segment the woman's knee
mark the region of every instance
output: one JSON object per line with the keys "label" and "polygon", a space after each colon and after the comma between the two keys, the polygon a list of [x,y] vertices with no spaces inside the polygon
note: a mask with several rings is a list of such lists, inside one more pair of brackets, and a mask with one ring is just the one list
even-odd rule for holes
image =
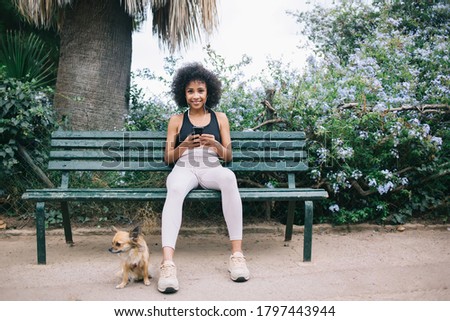
{"label": "woman's knee", "polygon": [[237,184],[237,181],[236,176],[234,172],[227,168],[225,168],[221,176],[221,180],[222,179],[224,183],[229,184]]}
{"label": "woman's knee", "polygon": [[187,187],[186,184],[183,184],[179,182],[173,182],[169,184],[167,184],[167,187],[168,197],[183,197],[187,194],[186,189],[187,191]]}
{"label": "woman's knee", "polygon": [[186,177],[175,176],[171,176],[169,175],[166,182],[166,186],[168,193],[168,197],[169,195],[174,196],[179,196],[183,197],[193,188],[195,188],[195,183],[190,180]]}

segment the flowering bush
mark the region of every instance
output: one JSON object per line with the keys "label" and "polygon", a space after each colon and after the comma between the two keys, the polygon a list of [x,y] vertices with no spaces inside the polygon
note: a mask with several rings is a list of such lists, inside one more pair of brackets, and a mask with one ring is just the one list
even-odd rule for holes
{"label": "flowering bush", "polygon": [[[449,168],[449,149],[450,133],[448,126],[450,95],[449,33],[450,4],[413,3],[376,1],[372,7],[359,2],[343,1],[340,5],[330,9],[317,8],[309,13],[293,13],[305,27],[302,31],[316,46],[316,55],[309,57],[305,70],[299,71],[280,61],[268,61],[267,69],[255,79],[245,79],[240,68],[251,62],[246,56],[238,65],[227,66],[223,59],[208,47],[209,59],[206,63],[223,79],[224,91],[219,109],[227,113],[232,130],[264,130],[262,115],[265,109],[261,103],[266,97],[268,88],[276,93],[270,102],[281,122],[276,122],[272,130],[301,130],[307,133],[310,171],[297,185],[320,187],[329,190],[330,198],[317,210],[316,220],[340,224],[370,221],[401,223],[432,211],[434,218],[448,220]],[[277,176],[251,178],[260,184],[268,186],[277,186]]]}
{"label": "flowering bush", "polygon": [[[310,58],[305,72],[298,76],[296,84],[287,88],[279,85],[279,103],[287,118],[293,118],[292,127],[306,130],[310,141],[310,164],[313,168],[309,176],[316,186],[325,187],[332,196],[325,207],[334,223],[359,222],[369,220],[389,221],[402,223],[413,214],[435,209],[443,209],[443,216],[448,205],[449,168],[448,141],[450,137],[447,124],[450,94],[449,34],[450,26],[446,22],[450,16],[450,6],[441,4],[417,6],[416,11],[404,12],[404,8],[396,6],[394,13],[389,5],[379,4],[379,11],[361,10],[348,10],[349,2],[344,2],[342,7],[327,11],[319,7],[309,15],[299,14],[299,19],[307,20],[306,27],[314,31],[321,30],[322,36],[333,33],[334,48],[325,41],[318,46],[322,59]],[[335,32],[335,23],[344,21],[343,16],[348,17],[350,25],[358,24],[362,27],[362,18],[367,19],[366,24],[352,42]],[[422,25],[410,16],[419,13],[433,20],[432,27],[425,18]],[[415,28],[411,27],[410,21],[416,22]],[[324,15],[328,18],[323,20],[317,18]],[[340,50],[346,48],[345,56]]]}

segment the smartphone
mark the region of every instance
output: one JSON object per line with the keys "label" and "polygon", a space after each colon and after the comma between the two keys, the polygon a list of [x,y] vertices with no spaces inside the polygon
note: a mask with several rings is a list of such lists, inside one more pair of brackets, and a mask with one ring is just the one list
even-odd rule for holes
{"label": "smartphone", "polygon": [[201,135],[203,132],[203,127],[199,127],[193,126],[193,134],[195,135],[199,134],[197,135]]}

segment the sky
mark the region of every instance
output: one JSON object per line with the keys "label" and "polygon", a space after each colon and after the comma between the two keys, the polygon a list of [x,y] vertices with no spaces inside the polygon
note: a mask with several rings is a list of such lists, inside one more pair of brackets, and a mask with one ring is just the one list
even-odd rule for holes
{"label": "sky", "polygon": [[[219,26],[213,35],[201,43],[192,44],[189,48],[176,54],[176,56],[181,56],[180,64],[195,61],[203,61],[207,53],[202,49],[209,43],[215,52],[225,58],[226,64],[238,63],[244,54],[252,58],[252,62],[244,72],[248,77],[261,71],[265,66],[267,58],[278,59],[288,62],[294,67],[302,68],[309,54],[307,50],[298,48],[302,41],[307,41],[299,32],[301,28],[293,15],[288,15],[285,11],[306,11],[318,4],[322,6],[331,6],[335,0],[217,0],[219,20]],[[158,75],[163,75],[164,57],[168,56],[170,52],[160,49],[156,36],[152,36],[151,22],[145,22],[140,31],[133,34],[133,46],[132,67],[133,71],[147,67]]]}

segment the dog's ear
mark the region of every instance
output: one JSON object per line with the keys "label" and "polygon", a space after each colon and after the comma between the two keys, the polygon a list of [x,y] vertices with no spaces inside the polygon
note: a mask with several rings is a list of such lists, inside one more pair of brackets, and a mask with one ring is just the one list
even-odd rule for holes
{"label": "dog's ear", "polygon": [[116,234],[118,231],[118,230],[115,226],[111,226],[111,231],[115,232]]}
{"label": "dog's ear", "polygon": [[136,241],[139,236],[140,232],[140,226],[136,226],[130,233],[131,240],[132,239],[134,240],[132,241]]}

